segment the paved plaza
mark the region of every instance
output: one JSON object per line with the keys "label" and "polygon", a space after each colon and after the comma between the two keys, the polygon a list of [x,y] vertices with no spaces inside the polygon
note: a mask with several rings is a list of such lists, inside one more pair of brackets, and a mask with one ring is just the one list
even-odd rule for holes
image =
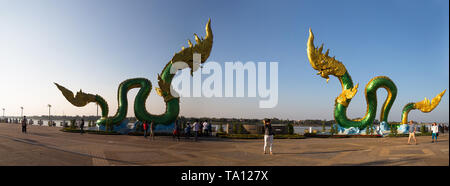
{"label": "paved plaza", "polygon": [[103,135],[71,133],[61,132],[59,127],[35,126],[28,126],[28,134],[22,134],[20,124],[8,124],[0,123],[0,165],[61,165],[92,166],[137,165],[164,165],[173,166],[184,165],[203,166],[207,165],[232,166],[275,166],[279,165],[294,166],[374,166],[399,165],[424,166],[428,165],[449,166],[449,150],[448,135],[439,135],[439,143],[431,143],[431,136],[418,137],[419,145],[406,145],[407,138],[345,138],[341,139],[325,138],[290,139],[274,139],[274,155],[263,155],[263,139],[257,140],[222,139],[213,137],[202,138],[197,142],[183,139],[178,142],[167,136],[159,136],[153,141],[140,136],[116,135]]}

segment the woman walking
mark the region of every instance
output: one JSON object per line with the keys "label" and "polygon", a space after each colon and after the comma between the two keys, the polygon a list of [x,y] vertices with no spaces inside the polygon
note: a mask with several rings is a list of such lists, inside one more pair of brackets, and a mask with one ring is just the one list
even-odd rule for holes
{"label": "woman walking", "polygon": [[432,143],[436,142],[437,144],[437,139],[439,132],[439,128],[436,123],[433,123],[432,128],[431,126],[432,136]]}
{"label": "woman walking", "polygon": [[270,154],[271,155],[273,155],[272,149],[273,143],[273,137],[274,135],[273,130],[272,128],[270,119],[266,119],[268,120],[264,120],[264,128],[265,132],[264,139],[264,154],[267,154],[267,146],[269,146]]}

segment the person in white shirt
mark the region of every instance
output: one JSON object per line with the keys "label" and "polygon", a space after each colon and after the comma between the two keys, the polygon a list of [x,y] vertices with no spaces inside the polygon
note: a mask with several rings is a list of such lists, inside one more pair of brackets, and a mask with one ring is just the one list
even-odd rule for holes
{"label": "person in white shirt", "polygon": [[203,132],[204,136],[208,136],[208,124],[206,120],[205,120],[202,125],[203,125]]}
{"label": "person in white shirt", "polygon": [[437,139],[439,131],[439,129],[436,123],[433,123],[432,127],[431,125],[432,137],[432,143],[436,142],[437,144]]}
{"label": "person in white shirt", "polygon": [[195,141],[197,141],[198,135],[200,128],[200,124],[198,120],[198,118],[193,124],[193,129],[195,137]]}

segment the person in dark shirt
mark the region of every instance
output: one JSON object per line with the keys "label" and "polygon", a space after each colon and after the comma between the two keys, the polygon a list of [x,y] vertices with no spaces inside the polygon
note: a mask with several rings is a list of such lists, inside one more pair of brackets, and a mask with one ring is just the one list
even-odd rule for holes
{"label": "person in dark shirt", "polygon": [[84,118],[81,119],[80,128],[80,134],[83,134],[84,132],[84,126],[85,122],[84,124]]}
{"label": "person in dark shirt", "polygon": [[181,140],[180,139],[180,126],[178,118],[177,120],[175,120],[174,124],[173,135],[173,139],[177,138],[177,141]]}
{"label": "person in dark shirt", "polygon": [[152,140],[156,139],[155,138],[154,129],[155,131],[155,126],[154,121],[151,121],[150,128],[150,135]]}
{"label": "person in dark shirt", "polygon": [[267,119],[263,121],[264,123],[264,132],[265,130],[264,137],[264,154],[267,154],[267,146],[269,146],[270,153],[272,156],[273,137],[274,135],[273,130],[272,128],[270,119]]}
{"label": "person in dark shirt", "polygon": [[191,130],[191,127],[189,122],[188,121],[185,129],[185,135],[186,139],[189,139]]}
{"label": "person in dark shirt", "polygon": [[22,123],[22,133],[26,133],[27,123],[26,115],[25,117],[24,115],[21,125]]}

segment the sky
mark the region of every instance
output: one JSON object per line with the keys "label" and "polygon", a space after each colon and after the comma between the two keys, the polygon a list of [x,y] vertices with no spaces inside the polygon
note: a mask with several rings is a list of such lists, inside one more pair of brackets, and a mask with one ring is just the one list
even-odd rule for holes
{"label": "sky", "polygon": [[[229,0],[225,1],[138,0],[0,0],[0,107],[5,109],[6,116],[20,116],[21,106],[25,115],[46,115],[50,103],[52,115],[96,115],[96,106],[93,102],[84,107],[75,107],[66,100],[52,82],[56,82],[75,92],[81,89],[85,92],[100,95],[108,102],[111,116],[117,108],[117,90],[120,83],[128,78],[145,77],[157,87],[157,75],[174,54],[187,44],[187,39],[193,40],[193,32],[203,36],[206,23],[210,17],[214,40],[213,48],[208,61],[220,62],[278,62],[278,105],[273,108],[258,108],[259,98],[181,98],[180,115],[195,117],[203,116],[213,117],[258,118],[275,117],[285,119],[333,119],[334,100],[341,92],[339,81],[333,76],[327,84],[309,64],[306,49],[309,27],[314,31],[316,45],[323,43],[325,48],[330,49],[330,55],[343,62],[352,77],[354,84],[359,83],[359,89],[348,108],[347,114],[349,118],[363,117],[366,111],[364,87],[375,76],[388,76],[397,85],[398,95],[389,114],[389,121],[400,121],[402,107],[407,103],[421,101],[426,97],[430,99],[449,87],[449,5],[447,0],[388,0],[355,0],[325,1],[302,0],[288,1]],[[449,93],[447,92],[436,109],[428,114],[411,110],[409,118],[416,121],[449,122]],[[163,113],[165,109],[164,102],[153,90],[146,103],[149,112],[155,114]],[[377,99],[380,106],[385,99],[387,92],[380,88]],[[132,103],[139,89],[131,89],[127,99]],[[129,103],[128,116],[134,116],[133,105]],[[380,107],[376,110],[378,119],[380,112]]]}

